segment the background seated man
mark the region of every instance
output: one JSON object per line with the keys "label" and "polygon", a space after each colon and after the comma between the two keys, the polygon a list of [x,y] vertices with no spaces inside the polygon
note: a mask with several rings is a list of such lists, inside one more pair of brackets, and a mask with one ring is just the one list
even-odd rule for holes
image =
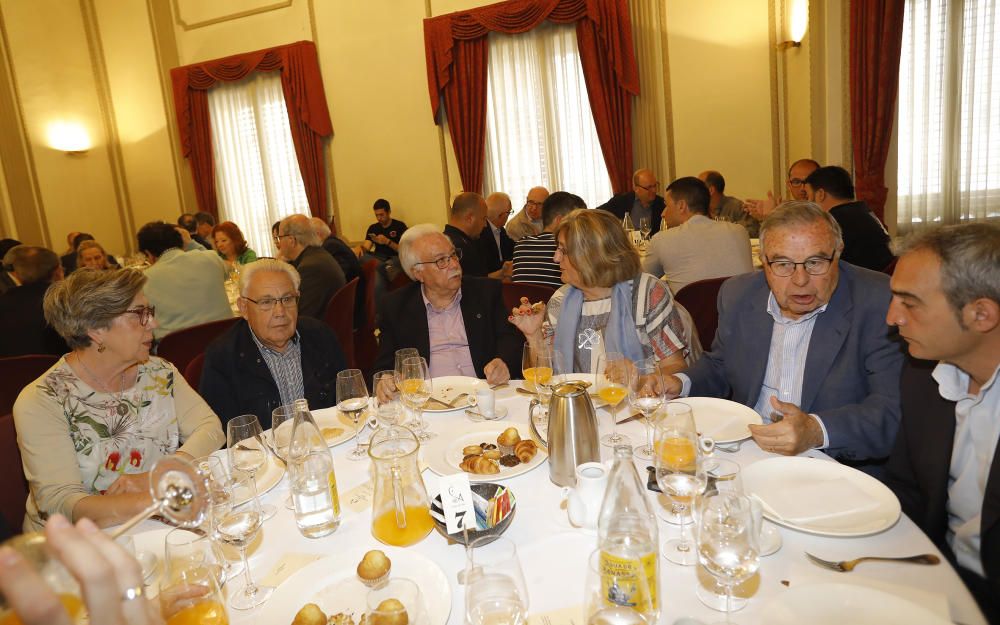
{"label": "background seated man", "polygon": [[525,237],[515,243],[512,282],[540,284],[557,289],[563,286],[561,263],[554,260],[557,244],[554,233],[566,215],[578,208],[587,208],[583,199],[576,195],[562,191],[557,191],[548,196],[543,204],[542,212],[544,228],[542,234]]}
{"label": "background seated man", "polygon": [[434,224],[422,224],[409,228],[401,240],[400,257],[402,268],[414,282],[389,294],[380,313],[381,323],[380,347],[374,370],[390,370],[394,368],[395,350],[408,347],[415,348],[428,361],[431,376],[462,375],[486,379],[492,385],[520,376],[523,341],[507,320],[509,313],[503,304],[500,281],[483,278],[464,277],[453,243]]}
{"label": "background seated man", "polygon": [[898,327],[912,357],[926,360],[910,360],[904,365],[901,384],[902,420],[896,444],[886,466],[886,483],[894,490],[905,512],[952,562],[991,623],[1000,622],[1000,480],[997,475],[997,442],[1000,435],[1000,302],[1000,227],[986,222],[932,228],[909,237],[895,250],[901,254],[891,281],[893,297],[887,316],[888,323]]}
{"label": "background seated man", "polygon": [[708,170],[698,174],[698,179],[704,182],[709,192],[709,210],[707,214],[711,218],[738,224],[745,226],[750,238],[758,238],[760,222],[743,209],[744,203],[737,198],[724,194],[726,183],[724,178],[720,172],[713,170]]}
{"label": "background seated man", "polygon": [[661,215],[664,208],[664,198],[658,195],[659,183],[655,174],[650,169],[638,169],[633,176],[633,191],[616,195],[597,208],[610,212],[622,222],[627,212],[630,216],[631,222],[636,229],[640,229],[640,219],[649,217],[651,226],[651,235],[661,231]]}
{"label": "background seated man", "polygon": [[538,186],[529,190],[525,203],[521,210],[507,222],[505,228],[511,239],[516,242],[527,236],[533,236],[541,233],[543,228],[542,217],[542,209],[544,201],[549,195],[549,191],[544,187]]}
{"label": "background seated man", "polygon": [[14,274],[20,284],[0,294],[0,358],[31,354],[46,354],[61,355],[69,351],[66,343],[46,321],[43,314],[43,302],[45,294],[51,284],[63,278],[62,266],[56,253],[44,247],[20,245],[11,249],[9,253]]}
{"label": "background seated man", "polygon": [[336,375],[348,366],[335,334],[326,324],[312,318],[299,316],[297,305],[299,294],[300,276],[294,268],[285,262],[273,259],[261,259],[244,267],[240,275],[240,297],[237,303],[243,319],[211,343],[206,350],[199,391],[224,424],[240,414],[256,414],[265,430],[270,427],[272,411],[279,406],[293,403],[295,399],[306,398],[312,410],[336,405]]}
{"label": "background seated man", "polygon": [[850,265],[838,260],[843,247],[839,226],[827,212],[809,202],[792,202],[777,209],[761,224],[761,255],[764,271],[733,277],[724,283],[718,297],[719,325],[711,350],[687,371],[667,379],[674,394],[728,398],[753,408],[762,416],[765,425],[749,426],[754,439],[763,450],[791,456],[818,447],[839,460],[856,463],[876,472],[872,465],[888,456],[899,425],[899,378],[903,355],[899,343],[883,322],[889,303],[888,276]]}
{"label": "background seated man", "polygon": [[321,242],[313,230],[309,219],[304,215],[292,215],[281,220],[276,238],[280,256],[296,268],[301,278],[299,309],[299,314],[321,319],[330,299],[346,282],[345,275],[339,264],[320,246]]}
{"label": "background seated man", "polygon": [[506,193],[494,192],[485,198],[487,209],[487,221],[478,240],[482,256],[487,266],[487,272],[492,273],[498,270],[506,269],[506,277],[509,277],[515,242],[511,239],[506,231],[505,225],[512,210],[510,198]]}

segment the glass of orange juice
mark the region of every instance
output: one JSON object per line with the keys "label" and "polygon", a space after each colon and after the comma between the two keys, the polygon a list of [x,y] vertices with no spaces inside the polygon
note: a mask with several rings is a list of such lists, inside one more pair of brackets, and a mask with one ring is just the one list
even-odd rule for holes
{"label": "glass of orange juice", "polygon": [[[49,555],[46,539],[42,533],[26,533],[14,537],[4,542],[4,545],[12,548],[33,565],[46,584],[56,593],[74,624],[88,622],[85,606],[80,598],[80,590],[76,581],[59,561]],[[21,621],[15,613],[7,607],[5,597],[0,593],[0,625],[20,625]]]}
{"label": "glass of orange juice", "polygon": [[160,586],[159,597],[160,611],[167,625],[229,625],[228,616],[218,583],[217,571],[210,562],[195,558],[174,558],[167,561],[165,574]]}
{"label": "glass of orange juice", "polygon": [[598,357],[596,383],[599,398],[605,401],[608,406],[612,419],[612,432],[601,437],[600,441],[603,445],[612,447],[624,444],[631,444],[629,437],[618,432],[617,427],[617,411],[618,407],[628,394],[628,372],[630,365],[622,354],[615,352],[606,352]]}
{"label": "glass of orange juice", "polygon": [[707,485],[706,467],[690,407],[680,402],[669,402],[666,407],[664,417],[655,425],[654,458],[657,484],[671,503],[672,511],[681,518],[681,533],[680,538],[667,541],[663,547],[663,556],[675,564],[692,565],[697,562],[697,555],[691,541],[687,538],[685,529],[692,507]]}

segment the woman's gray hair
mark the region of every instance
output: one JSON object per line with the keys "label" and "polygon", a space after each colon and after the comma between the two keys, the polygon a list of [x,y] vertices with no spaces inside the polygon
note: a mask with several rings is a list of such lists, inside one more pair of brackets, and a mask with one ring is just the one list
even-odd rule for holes
{"label": "woman's gray hair", "polygon": [[136,296],[140,293],[147,280],[143,273],[134,269],[113,269],[104,271],[75,271],[67,278],[54,284],[47,290],[43,302],[44,318],[63,338],[71,349],[87,348],[92,342],[88,331],[110,328],[112,321],[128,310]]}
{"label": "woman's gray hair", "polygon": [[447,236],[442,233],[442,228],[435,224],[425,223],[409,227],[403,234],[400,240],[398,248],[398,253],[401,267],[409,278],[416,280],[412,272],[414,266],[421,261],[415,252],[414,247],[417,241],[427,236],[434,235]]}
{"label": "woman's gray hair", "polygon": [[283,273],[287,274],[293,284],[295,290],[299,291],[301,280],[300,274],[293,266],[286,262],[271,258],[262,258],[242,266],[240,270],[239,287],[239,292],[242,297],[246,297],[252,279],[255,274],[262,271],[267,272]]}
{"label": "woman's gray hair", "polygon": [[301,246],[319,246],[322,242],[313,230],[312,225],[309,218],[304,215],[296,214],[284,218],[280,223],[279,232],[283,229],[285,235],[292,236]]}
{"label": "woman's gray hair", "polygon": [[797,200],[783,203],[768,215],[762,222],[759,233],[761,255],[763,260],[766,252],[765,241],[767,232],[775,229],[788,228],[807,227],[816,223],[821,223],[827,226],[830,236],[834,243],[834,251],[842,250],[843,246],[842,230],[834,218],[814,202]]}
{"label": "woman's gray hair", "polygon": [[979,222],[952,225],[936,226],[912,233],[893,244],[893,252],[898,256],[921,250],[929,251],[938,257],[941,265],[940,274],[941,288],[962,324],[961,310],[967,304],[980,298],[987,298],[1000,303],[1000,225]]}

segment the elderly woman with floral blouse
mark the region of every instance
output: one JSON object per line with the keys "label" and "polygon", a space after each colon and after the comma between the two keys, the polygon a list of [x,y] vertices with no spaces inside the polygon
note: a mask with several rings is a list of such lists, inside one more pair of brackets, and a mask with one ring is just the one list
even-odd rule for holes
{"label": "elderly woman with floral blouse", "polygon": [[46,294],[43,307],[46,319],[73,350],[20,393],[13,410],[24,470],[30,488],[24,529],[39,529],[49,515],[59,513],[73,520],[88,517],[101,527],[120,523],[146,507],[150,501],[147,473],[154,461],[172,453],[188,459],[203,456],[219,448],[226,441],[218,418],[169,362],[150,355],[156,323],[154,311],[142,291],[146,277],[134,269],[74,272],[69,278],[53,285]]}

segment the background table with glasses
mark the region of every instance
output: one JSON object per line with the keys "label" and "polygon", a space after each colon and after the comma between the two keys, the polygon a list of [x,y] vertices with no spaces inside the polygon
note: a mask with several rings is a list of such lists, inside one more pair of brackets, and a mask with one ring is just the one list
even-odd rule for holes
{"label": "background table with glasses", "polygon": [[[766,623],[765,605],[793,586],[822,583],[852,583],[896,593],[912,601],[916,595],[932,595],[947,600],[951,620],[968,625],[986,623],[953,569],[946,564],[931,567],[888,563],[866,563],[850,574],[824,570],[806,560],[805,549],[823,558],[839,560],[865,555],[911,555],[921,553],[939,553],[929,539],[904,515],[892,528],[872,536],[848,539],[820,537],[782,528],[783,547],[775,554],[761,559],[759,589],[744,609],[734,614],[734,620],[744,625]],[[569,525],[562,490],[549,480],[548,462],[531,471],[505,481],[517,497],[517,513],[505,535],[517,544],[529,594],[529,616],[582,604],[588,554],[597,547],[597,538]],[[287,553],[313,553],[335,558],[343,551],[356,551],[360,545],[374,550],[382,546],[370,533],[371,511],[353,512],[346,506],[345,493],[371,479],[370,461],[349,462],[344,458],[354,447],[354,441],[334,447],[335,463],[343,510],[340,528],[328,537],[312,540],[299,534],[292,512],[283,506],[289,491],[287,477],[260,499],[277,507],[278,515],[264,523],[262,541],[249,557],[256,581],[260,582]],[[695,596],[696,568],[674,565],[660,557],[661,623],[669,625],[685,615],[707,622],[722,621],[724,615],[703,605]],[[406,549],[422,554],[440,566],[451,584],[452,604],[448,625],[464,623],[464,586],[458,585],[457,574],[465,565],[464,546],[449,543],[436,530],[419,543]],[[516,425],[524,438],[528,435],[528,396],[515,392],[517,381],[497,392],[497,403],[508,408],[508,417],[496,424]],[[439,436],[458,436],[471,423],[462,410],[446,413],[424,413],[432,431]],[[750,440],[736,453],[715,452],[744,465],[775,456],[762,451]],[[232,625],[258,624],[263,606],[250,611],[229,611]],[[639,420],[618,427],[637,445],[645,442],[645,427]],[[678,536],[678,528],[659,519],[659,542]],[[428,469],[422,474],[431,498],[438,493],[438,476]],[[611,427],[606,409],[597,410],[602,433]],[[162,525],[148,520],[135,531],[162,529]],[[635,461],[644,480],[648,461]],[[609,463],[612,449],[602,446],[602,459]],[[308,602],[310,594],[304,589],[301,603]],[[365,441],[371,433],[366,429],[361,435]],[[648,493],[657,506],[656,493]],[[825,458],[819,451],[807,454]],[[627,413],[620,407],[619,419]]]}

